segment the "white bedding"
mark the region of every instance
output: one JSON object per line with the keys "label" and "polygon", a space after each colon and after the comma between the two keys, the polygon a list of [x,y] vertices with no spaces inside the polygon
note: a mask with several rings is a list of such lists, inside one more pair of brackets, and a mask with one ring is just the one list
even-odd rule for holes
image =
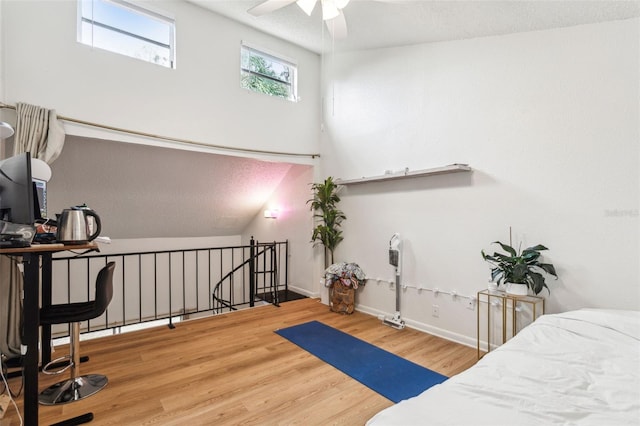
{"label": "white bedding", "polygon": [[470,369],[435,386],[415,397],[401,402],[380,412],[367,422],[367,426],[396,425],[400,426],[423,425],[547,425],[551,424],[604,426],[609,425],[640,425],[640,311],[597,310],[584,309],[565,313],[543,316],[520,332],[506,344],[488,354]]}

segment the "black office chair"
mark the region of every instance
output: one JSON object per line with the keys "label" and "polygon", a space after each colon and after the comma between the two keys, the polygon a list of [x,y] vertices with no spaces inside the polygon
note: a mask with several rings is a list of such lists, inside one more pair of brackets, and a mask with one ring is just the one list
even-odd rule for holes
{"label": "black office chair", "polygon": [[[79,376],[80,357],[79,350],[80,326],[81,322],[99,317],[105,312],[112,298],[113,292],[113,274],[116,262],[109,262],[99,273],[96,280],[95,300],[91,301],[65,304],[59,304],[43,307],[40,312],[40,324],[56,324],[71,323],[70,344],[70,355],[54,360],[48,365],[56,363],[63,359],[69,359],[69,365],[57,373],[71,369],[70,379],[55,384],[41,392],[39,396],[39,402],[44,405],[57,405],[79,400],[94,394],[106,386],[108,379],[105,375],[92,374]],[[47,365],[42,370],[46,372]]]}

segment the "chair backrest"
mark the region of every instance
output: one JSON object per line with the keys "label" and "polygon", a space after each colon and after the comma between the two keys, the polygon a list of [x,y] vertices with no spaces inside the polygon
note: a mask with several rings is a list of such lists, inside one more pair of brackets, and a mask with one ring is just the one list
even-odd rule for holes
{"label": "chair backrest", "polygon": [[101,315],[105,312],[113,297],[113,275],[115,267],[115,262],[109,262],[104,268],[99,271],[96,281],[95,303],[94,308],[94,313],[96,317]]}

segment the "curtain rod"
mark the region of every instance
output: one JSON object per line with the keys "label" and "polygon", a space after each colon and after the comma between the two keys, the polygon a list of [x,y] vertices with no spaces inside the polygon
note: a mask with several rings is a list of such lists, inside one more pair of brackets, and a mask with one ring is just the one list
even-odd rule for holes
{"label": "curtain rod", "polygon": [[[110,130],[118,132],[168,141],[176,142],[189,145],[233,151],[258,154],[279,155],[285,156],[308,157],[314,159],[321,156],[317,153],[310,154],[296,153],[291,153],[245,148],[237,148],[219,145],[213,145],[186,139],[170,137],[160,135],[121,128],[87,121],[64,116],[58,114],[57,118],[64,121]],[[16,110],[16,106],[3,103],[0,102],[0,108],[5,109],[11,109]]]}

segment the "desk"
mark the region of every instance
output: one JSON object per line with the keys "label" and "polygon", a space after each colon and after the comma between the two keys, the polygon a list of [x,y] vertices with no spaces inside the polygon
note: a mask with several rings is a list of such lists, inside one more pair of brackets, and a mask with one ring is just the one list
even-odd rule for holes
{"label": "desk", "polygon": [[[42,265],[42,306],[52,304],[51,288],[52,274],[52,255],[57,252],[72,250],[98,250],[96,242],[78,245],[50,244],[35,244],[30,247],[0,249],[0,255],[14,255],[23,257],[24,273],[23,321],[22,344],[26,349],[23,366],[24,390],[24,426],[38,426],[38,383],[39,363],[38,340],[40,305],[40,269]],[[43,363],[50,361],[50,345],[51,335],[50,326],[43,330]]]}

